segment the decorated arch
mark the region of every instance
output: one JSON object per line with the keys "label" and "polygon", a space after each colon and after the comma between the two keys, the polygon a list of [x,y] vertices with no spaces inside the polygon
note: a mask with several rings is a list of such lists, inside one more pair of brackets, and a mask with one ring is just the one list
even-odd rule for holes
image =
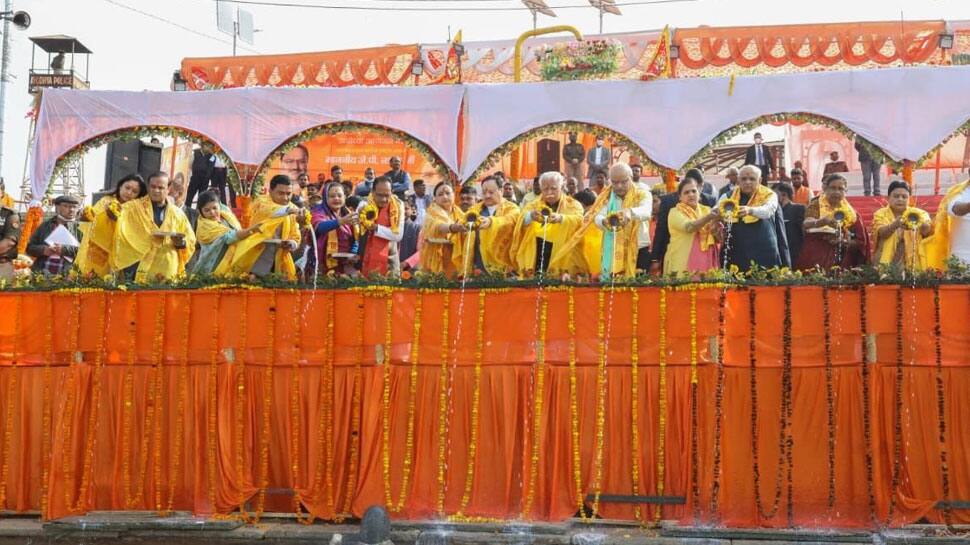
{"label": "decorated arch", "polygon": [[[259,164],[251,185],[247,188],[249,193],[255,195],[262,191],[267,176],[282,169],[277,165],[284,155],[302,145],[308,154],[306,174],[313,180],[318,173],[328,174],[331,167],[340,166],[351,180],[367,166],[380,173],[390,156],[401,156],[406,170],[414,170],[417,164],[417,172],[412,172],[412,177],[430,171],[444,179],[453,179],[455,174],[433,148],[420,139],[406,132],[378,124],[354,122],[338,122],[319,125],[301,131],[291,136],[278,146]],[[314,150],[307,147],[322,140],[322,145],[314,146],[324,153],[322,159],[314,157]]]}
{"label": "decorated arch", "polygon": [[[533,149],[537,141],[552,138],[562,140],[570,133],[585,135],[584,148],[588,150],[594,135],[602,135],[608,143],[615,160],[626,154],[628,162],[638,163],[651,170],[659,171],[663,168],[651,160],[646,152],[632,139],[620,132],[600,124],[580,121],[557,121],[527,130],[500,145],[493,150],[465,177],[465,181],[477,179],[493,169],[507,157],[511,157],[511,176],[517,178],[531,178],[534,171],[522,166],[529,163],[534,164],[535,175],[541,174],[538,170],[537,150]],[[561,159],[561,149],[557,148],[557,152]]]}

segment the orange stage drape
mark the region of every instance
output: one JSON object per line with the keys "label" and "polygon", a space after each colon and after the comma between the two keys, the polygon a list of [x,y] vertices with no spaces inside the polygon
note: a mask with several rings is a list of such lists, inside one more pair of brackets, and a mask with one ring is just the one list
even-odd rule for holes
{"label": "orange stage drape", "polygon": [[[870,489],[876,518],[885,522],[893,503],[892,525],[921,519],[943,520],[935,502],[943,500],[936,373],[943,391],[950,500],[970,500],[970,378],[970,287],[940,287],[940,359],[937,367],[933,290],[883,286],[865,290],[867,344],[863,342],[860,289],[829,289],[829,343],[825,343],[821,287],[791,288],[791,466],[779,456],[785,288],[754,288],[755,336],[750,338],[749,290],[728,289],[724,309],[721,441],[715,444],[719,288],[696,290],[696,327],[690,327],[691,291],[657,289],[439,290],[39,292],[0,292],[0,510],[41,510],[49,519],[92,510],[190,510],[197,513],[294,509],[294,489],[302,509],[326,519],[390,501],[394,517],[431,518],[450,515],[561,520],[578,512],[578,498],[591,493],[656,495],[661,471],[664,496],[687,496],[686,504],[664,507],[662,517],[737,526],[787,526],[790,468],[792,522],[800,526],[871,526]],[[696,429],[692,424],[691,337],[697,337]],[[632,518],[633,507],[602,502],[602,517]],[[762,515],[754,495],[753,442],[757,447]],[[752,364],[757,396],[757,441],[752,440]],[[869,391],[869,441],[864,431],[863,395]],[[970,522],[968,512],[953,510],[953,521]],[[651,521],[656,508],[644,505],[640,516]],[[665,408],[663,447],[657,440]],[[873,363],[863,366],[864,345]],[[634,433],[639,462],[633,463]]]}

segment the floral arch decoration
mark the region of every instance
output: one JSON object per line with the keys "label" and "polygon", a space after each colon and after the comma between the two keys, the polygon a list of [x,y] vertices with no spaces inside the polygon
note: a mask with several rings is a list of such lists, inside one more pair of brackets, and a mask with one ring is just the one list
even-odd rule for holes
{"label": "floral arch decoration", "polygon": [[637,157],[641,165],[661,173],[666,167],[658,164],[651,160],[641,146],[628,137],[619,132],[604,126],[594,123],[575,121],[562,121],[547,124],[528,130],[509,140],[492,151],[475,169],[464,181],[468,181],[477,179],[499,162],[503,157],[512,153],[517,150],[519,146],[533,139],[573,132],[592,132],[600,134],[613,143],[613,150],[620,148]]}
{"label": "floral arch decoration", "polygon": [[360,122],[343,121],[319,125],[302,131],[289,138],[273,150],[261,163],[248,189],[247,194],[254,196],[262,193],[265,182],[265,177],[273,160],[302,144],[320,136],[333,135],[345,132],[360,132],[390,137],[396,141],[401,142],[414,149],[428,160],[442,178],[452,180],[458,178],[432,148],[422,141],[403,131],[380,125]]}
{"label": "floral arch decoration", "polygon": [[[779,125],[788,123],[809,124],[820,126],[837,131],[850,140],[854,140],[857,135],[854,131],[839,121],[825,116],[803,112],[794,112],[790,113],[779,113],[763,115],[737,124],[723,131],[713,138],[710,143],[694,154],[686,163],[685,168],[697,163],[705,155],[739,135],[766,125]],[[859,141],[872,157],[894,168],[902,168],[904,161],[897,161],[889,157],[882,149],[861,137]]]}
{"label": "floral arch decoration", "polygon": [[[208,145],[212,147],[214,154],[222,160],[227,166],[227,182],[237,193],[241,193],[241,185],[239,173],[235,164],[215,141],[201,133],[174,126],[166,126],[150,125],[123,128],[111,131],[94,137],[72,148],[58,158],[50,179],[52,180],[63,174],[68,165],[82,157],[91,150],[117,140],[129,140],[161,136],[183,139],[199,145]],[[47,191],[43,198],[48,199],[54,184],[48,184]]]}

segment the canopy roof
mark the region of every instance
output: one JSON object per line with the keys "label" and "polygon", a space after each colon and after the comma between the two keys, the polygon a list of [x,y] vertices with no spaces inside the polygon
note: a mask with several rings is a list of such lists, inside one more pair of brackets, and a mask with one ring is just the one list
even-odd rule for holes
{"label": "canopy roof", "polygon": [[190,93],[47,90],[42,97],[33,152],[32,181],[34,195],[44,195],[57,159],[76,146],[111,131],[136,126],[171,125],[194,131],[212,139],[237,163],[261,164],[278,145],[307,128],[343,121],[359,122],[400,130],[428,145],[453,171],[465,178],[494,150],[522,133],[556,122],[575,121],[606,127],[623,134],[643,149],[654,163],[678,169],[722,131],[765,114],[808,113],[835,119],[897,159],[918,160],[970,119],[970,65],[805,73],[742,77],[732,87],[727,78],[669,79],[649,82],[631,81],[597,81],[503,85],[461,85],[396,88],[349,87],[338,89],[255,88]]}
{"label": "canopy roof", "polygon": [[78,40],[73,37],[65,35],[52,35],[48,36],[41,36],[28,38],[36,45],[46,52],[51,53],[68,53],[91,54],[92,52]]}

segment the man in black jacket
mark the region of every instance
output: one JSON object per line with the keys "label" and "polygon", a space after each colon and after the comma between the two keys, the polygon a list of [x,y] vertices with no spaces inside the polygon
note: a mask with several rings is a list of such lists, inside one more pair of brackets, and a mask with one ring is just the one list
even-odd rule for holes
{"label": "man in black jacket", "polygon": [[763,143],[763,139],[761,133],[754,133],[754,144],[746,150],[745,164],[756,165],[761,171],[762,175],[761,179],[763,185],[767,185],[767,181],[773,164],[773,156],[768,146]]}
{"label": "man in black jacket", "polygon": [[793,202],[794,195],[794,191],[792,186],[786,183],[776,183],[772,188],[778,196],[779,206],[783,215],[787,240],[791,263],[796,263],[799,255],[804,234],[802,229],[805,216],[805,206]]}
{"label": "man in black jacket", "polygon": [[79,246],[48,243],[47,238],[60,226],[64,226],[77,240],[79,236],[76,225],[76,216],[80,206],[80,200],[76,197],[69,195],[61,195],[54,200],[55,210],[54,216],[41,223],[33,233],[27,245],[26,253],[35,259],[31,268],[33,272],[49,275],[64,275],[72,269]]}
{"label": "man in black jacket", "polygon": [[193,151],[193,161],[191,169],[191,175],[184,202],[190,207],[197,194],[207,190],[212,176],[215,163],[215,158],[210,147],[206,145]]}
{"label": "man in black jacket", "polygon": [[[670,233],[668,225],[668,219],[670,212],[679,203],[679,196],[676,191],[661,197],[659,210],[657,216],[657,223],[653,241],[653,248],[651,256],[652,268],[656,270],[662,270],[663,262],[670,239]],[[700,188],[704,185],[703,174],[697,169],[689,169],[683,178],[691,178],[695,180]],[[713,207],[716,201],[714,196],[706,193],[700,193],[700,204]]]}

